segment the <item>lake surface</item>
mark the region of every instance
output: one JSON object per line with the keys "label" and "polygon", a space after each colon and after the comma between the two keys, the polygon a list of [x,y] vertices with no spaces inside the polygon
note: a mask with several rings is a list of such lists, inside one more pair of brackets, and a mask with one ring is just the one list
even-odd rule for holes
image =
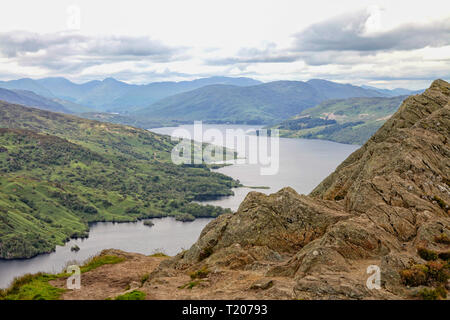
{"label": "lake surface", "polygon": [[[268,194],[276,192],[282,188],[287,186],[291,187],[299,193],[304,194],[308,194],[344,160],[354,151],[360,147],[356,145],[343,144],[322,140],[313,140],[301,139],[279,138],[279,169],[276,175],[261,175],[261,165],[244,163],[225,167],[215,170],[216,171],[240,180],[243,185],[257,187],[263,186],[270,187],[269,189],[259,189],[241,188],[233,189],[236,195],[216,200],[204,202],[205,203],[216,205],[236,210],[249,191],[256,191]],[[261,127],[241,125],[203,125],[204,132],[210,129],[218,129],[225,135],[226,129],[242,129],[249,132],[246,136],[254,136],[255,131]],[[169,127],[153,129],[151,131],[162,134],[175,136],[174,131],[183,128],[190,132],[193,138],[194,125],[184,125],[179,127]],[[249,155],[238,154],[238,157],[244,157]],[[250,145],[250,138],[248,142]]]}
{"label": "lake surface", "polygon": [[[192,222],[179,222],[172,218],[151,219],[156,224],[152,227],[144,226],[142,221],[134,223],[98,223],[91,225],[88,239],[73,239],[64,246],[57,246],[56,251],[52,253],[40,255],[31,259],[11,260],[0,260],[0,288],[7,287],[14,277],[28,273],[45,272],[60,272],[70,262],[76,261],[80,263],[104,249],[114,248],[126,251],[147,254],[162,251],[170,255],[175,255],[183,249],[188,249],[197,239],[201,231],[211,219],[198,219]],[[271,188],[254,190],[246,187],[234,189],[235,195],[217,200],[204,202],[211,204],[218,205],[236,210],[249,191],[259,191],[267,194],[275,192],[284,187],[289,186],[301,193],[307,194],[328,175],[349,155],[359,146],[340,144],[327,141],[279,138],[279,154],[280,162],[277,174],[264,176],[260,174],[261,165],[244,163],[221,168],[216,171],[240,180],[244,186],[266,186]],[[224,133],[226,129],[242,129],[250,132],[244,136],[254,136],[255,126],[227,125],[203,125],[203,131],[210,129],[216,129]],[[185,129],[193,134],[194,125],[184,125],[176,128],[171,127],[152,129],[153,132],[171,135],[177,129]],[[74,253],[69,249],[75,244],[80,247],[80,251]],[[239,154],[239,157],[245,157],[247,154]]]}
{"label": "lake surface", "polygon": [[[142,221],[131,223],[119,223],[101,222],[91,225],[89,237],[85,239],[72,239],[63,246],[57,246],[55,252],[48,254],[42,254],[30,259],[0,260],[0,288],[6,288],[13,278],[28,273],[44,272],[53,273],[61,272],[68,263],[81,265],[84,261],[100,252],[101,250],[113,248],[135,253],[150,254],[162,251],[169,255],[175,255],[184,249],[188,249],[197,239],[201,231],[211,219],[197,219],[191,222],[182,222],[169,218],[151,219],[155,226],[149,227],[144,225]],[[80,249],[77,253],[71,251],[72,245],[78,245]]]}

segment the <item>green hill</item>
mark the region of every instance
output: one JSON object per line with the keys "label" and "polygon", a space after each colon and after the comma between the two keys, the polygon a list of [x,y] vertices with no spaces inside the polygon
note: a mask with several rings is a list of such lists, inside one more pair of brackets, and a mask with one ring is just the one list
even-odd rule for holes
{"label": "green hill", "polygon": [[75,103],[70,101],[57,98],[49,98],[39,95],[32,91],[26,90],[12,89],[8,89],[0,88],[0,100],[10,103],[18,104],[26,106],[54,112],[58,112],[70,114],[75,114],[92,112],[93,110],[89,108]]}
{"label": "green hill", "polygon": [[2,100],[11,103],[19,104],[27,106],[55,112],[72,113],[71,111],[62,104],[52,99],[46,98],[38,95],[31,91],[23,90],[12,90],[0,88],[0,100]]}
{"label": "green hill", "polygon": [[[202,78],[189,81],[169,82],[157,82],[140,85],[130,84],[111,78],[107,78],[101,81],[95,80],[80,84],[72,82],[67,79],[60,77],[45,78],[36,80],[28,78],[8,81],[0,81],[0,87],[8,89],[16,89],[33,91],[37,94],[50,99],[60,99],[91,108],[98,112],[117,112],[126,113],[136,107],[144,107],[163,98],[176,94],[196,89],[205,86],[215,84],[223,84],[241,86],[247,86],[259,84],[260,82],[254,79],[241,77],[237,78],[215,76],[217,77]],[[74,111],[77,112],[89,112],[93,110]]]}
{"label": "green hill", "polygon": [[76,117],[0,102],[0,136],[0,258],[23,258],[54,250],[56,244],[61,245],[71,237],[87,236],[89,222],[102,221],[134,221],[142,218],[167,216],[182,217],[195,217],[216,216],[225,210],[217,207],[198,205],[192,201],[232,195],[231,187],[239,184],[231,178],[211,171],[204,164],[194,167],[173,165],[170,159],[170,154],[174,144],[169,137],[130,127],[82,119]]}
{"label": "green hill", "polygon": [[307,82],[297,81],[278,81],[251,86],[241,87],[226,85],[214,85],[201,88],[169,97],[155,103],[148,107],[135,111],[134,115],[156,119],[186,121],[201,120],[216,123],[228,123],[267,124],[274,123],[293,116],[330,98],[367,97],[382,96],[377,92],[346,84],[341,84],[323,80],[311,80]]}
{"label": "green hill", "polygon": [[370,138],[398,108],[406,96],[400,96],[389,98],[380,97],[364,98],[355,98],[332,100],[326,101],[312,108],[307,109],[298,115],[288,120],[282,122],[272,127],[280,130],[280,135],[284,137],[316,139],[322,139],[351,144],[362,144]]}

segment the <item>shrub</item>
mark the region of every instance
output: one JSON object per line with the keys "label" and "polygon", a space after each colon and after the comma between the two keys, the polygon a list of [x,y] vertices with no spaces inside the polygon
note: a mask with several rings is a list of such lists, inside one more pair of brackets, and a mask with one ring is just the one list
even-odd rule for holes
{"label": "shrub", "polygon": [[439,296],[435,289],[423,288],[425,289],[421,289],[418,293],[418,296],[424,300],[437,300]]}
{"label": "shrub", "polygon": [[445,288],[443,287],[439,287],[437,288],[425,288],[421,289],[418,293],[418,296],[424,300],[437,300],[441,298],[445,299],[447,297],[447,293]]}
{"label": "shrub", "polygon": [[428,270],[427,266],[423,265],[415,265],[411,268],[400,271],[400,275],[403,283],[408,286],[413,286],[413,287],[417,286],[424,285],[427,283],[427,276]]}
{"label": "shrub", "polygon": [[447,291],[444,286],[438,286],[440,287],[436,288],[437,293],[444,299],[448,298],[447,297]]}
{"label": "shrub", "polygon": [[197,279],[202,279],[207,277],[210,272],[210,269],[209,271],[205,265],[202,269],[196,271],[191,273],[190,276],[192,280]]}
{"label": "shrub", "polygon": [[435,196],[434,195],[433,200],[437,202],[439,206],[443,209],[445,209],[447,205],[446,205],[445,201],[438,197],[439,196]]}
{"label": "shrub", "polygon": [[151,257],[169,257],[169,256],[162,252],[158,252],[154,253],[148,256]]}
{"label": "shrub", "polygon": [[141,285],[143,285],[149,278],[149,274],[146,274],[142,276],[141,279]]}
{"label": "shrub", "polygon": [[441,235],[435,237],[434,240],[435,242],[443,244],[450,244],[450,238],[445,234],[444,233],[440,234]]}
{"label": "shrub", "polygon": [[418,255],[423,259],[427,261],[431,261],[436,260],[438,259],[438,255],[437,252],[427,249],[423,247],[419,247],[417,250]]}
{"label": "shrub", "polygon": [[143,222],[144,225],[150,227],[154,226],[154,223],[152,221],[148,220],[147,220]]}
{"label": "shrub", "polygon": [[427,263],[428,269],[428,275],[429,279],[442,283],[445,283],[449,277],[448,270],[448,269],[443,263],[435,261],[434,261]]}
{"label": "shrub", "polygon": [[435,283],[446,283],[449,278],[449,264],[445,264],[441,262],[437,261],[429,261],[426,265],[422,265],[418,264],[413,266],[409,269],[407,269],[400,271],[400,275],[404,284],[408,286],[414,286],[427,285]]}
{"label": "shrub", "polygon": [[439,259],[446,261],[449,261],[450,259],[450,251],[446,251],[448,252],[442,252],[438,254]]}

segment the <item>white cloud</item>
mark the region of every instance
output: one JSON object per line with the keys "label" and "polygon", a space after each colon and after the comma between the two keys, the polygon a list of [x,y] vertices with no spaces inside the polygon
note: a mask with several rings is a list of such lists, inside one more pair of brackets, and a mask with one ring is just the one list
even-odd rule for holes
{"label": "white cloud", "polygon": [[[347,82],[389,81],[383,85],[405,83],[411,87],[420,86],[433,77],[449,77],[449,21],[450,3],[440,0],[414,1],[362,0],[318,0],[306,2],[295,0],[189,0],[165,0],[116,2],[103,0],[90,1],[86,0],[34,1],[17,0],[0,4],[0,78],[63,76],[78,81],[114,76],[129,82],[146,82],[164,80],[179,80],[211,75],[251,76],[264,81],[287,79],[303,80],[321,77]],[[79,6],[81,14],[81,29],[77,32],[67,31],[67,8],[71,5]]]}

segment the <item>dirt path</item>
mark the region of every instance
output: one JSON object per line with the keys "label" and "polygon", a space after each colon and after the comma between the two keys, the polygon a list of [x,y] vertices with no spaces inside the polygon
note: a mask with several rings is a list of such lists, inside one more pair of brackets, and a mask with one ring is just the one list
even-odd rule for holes
{"label": "dirt path", "polygon": [[[125,258],[125,261],[117,264],[108,264],[82,274],[81,277],[81,289],[77,290],[69,290],[61,296],[61,299],[68,300],[103,300],[109,298],[114,298],[129,289],[140,287],[142,278],[150,273],[159,265],[161,261],[165,259],[164,257],[149,257],[141,254],[129,253],[117,250],[110,250],[106,253]],[[62,288],[66,288],[66,281],[64,278],[49,282],[54,286]]]}
{"label": "dirt path", "polygon": [[[81,275],[81,289],[75,290],[69,290],[60,297],[64,300],[104,300],[109,298],[113,299],[117,296],[136,289],[146,293],[146,299],[152,300],[189,299],[292,299],[293,285],[292,279],[277,277],[266,278],[259,272],[236,270],[214,270],[209,273],[207,278],[192,280],[187,271],[174,271],[166,277],[160,277],[143,282],[142,279],[156,269],[159,264],[167,258],[163,257],[151,257],[134,253],[128,253],[118,250],[107,250],[104,254],[113,255],[125,258],[125,261],[115,264],[104,265]],[[49,282],[55,287],[66,288],[66,279],[60,279]],[[187,284],[195,281],[195,285],[191,289]],[[186,284],[186,288],[179,288]]]}
{"label": "dirt path", "polygon": [[[123,252],[118,250],[108,250],[103,254],[114,255],[125,258],[125,261],[115,264],[104,265],[81,275],[81,290],[69,290],[62,295],[60,299],[69,300],[96,300],[113,299],[118,296],[136,289],[145,293],[148,300],[168,300],[175,299],[179,300],[190,299],[221,299],[240,300],[251,299],[255,300],[272,299],[295,299],[299,297],[294,288],[297,282],[294,278],[277,276],[265,277],[265,270],[255,271],[235,270],[215,268],[203,279],[191,279],[189,272],[171,269],[164,269],[164,273],[146,280],[146,276],[152,273],[166,257],[151,257],[140,254]],[[365,286],[365,282],[368,276],[366,272],[367,266],[371,264],[378,265],[380,261],[372,260],[353,264],[352,279],[346,278],[339,274],[316,274],[305,277],[305,295],[299,295],[304,299],[333,297],[332,293],[326,291],[330,289],[322,286],[326,284],[344,285],[349,287],[349,298],[357,298],[352,296],[353,288]],[[49,282],[55,287],[66,288],[66,279],[59,279]],[[324,290],[324,297],[314,297],[310,295],[309,288],[315,288],[319,291]]]}

